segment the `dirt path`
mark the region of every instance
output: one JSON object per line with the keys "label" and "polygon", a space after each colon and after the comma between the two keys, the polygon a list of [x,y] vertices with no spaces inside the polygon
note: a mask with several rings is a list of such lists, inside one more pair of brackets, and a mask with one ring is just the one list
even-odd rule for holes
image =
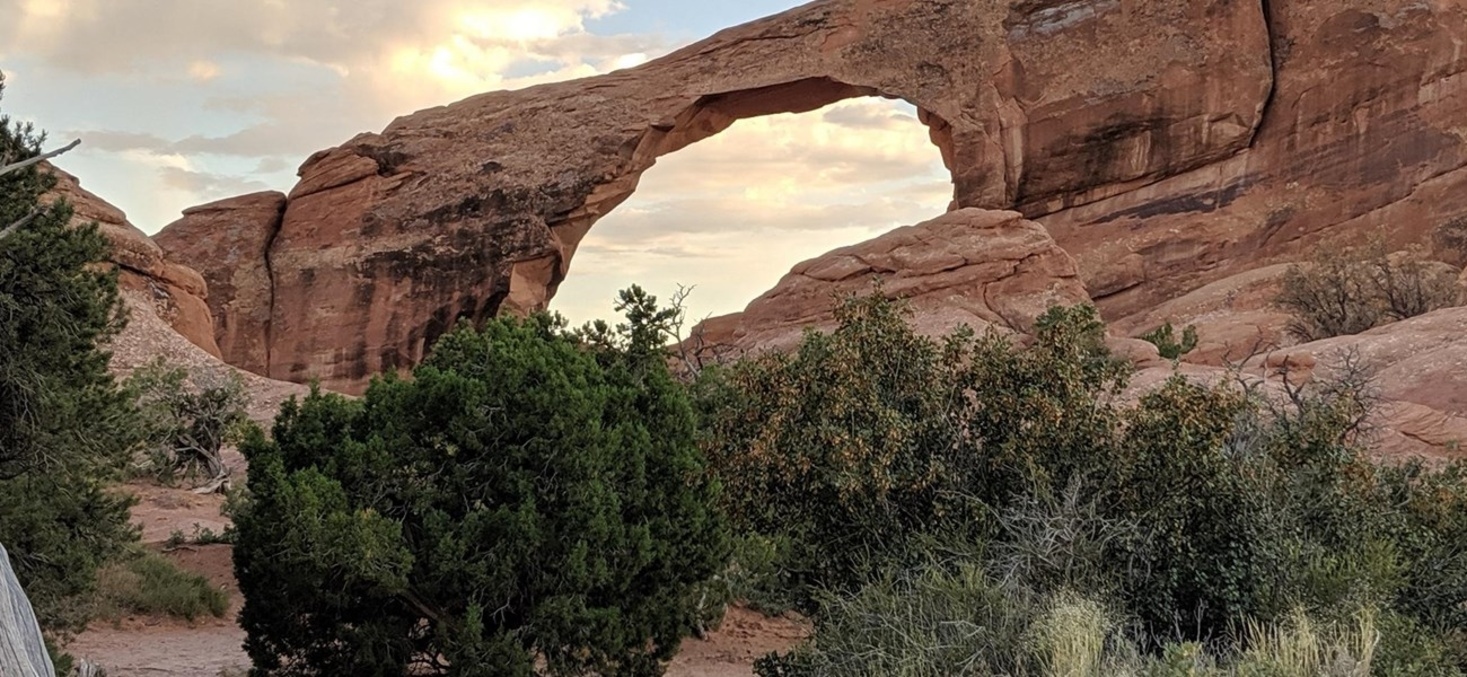
{"label": "dirt path", "polygon": [[[245,633],[232,623],[222,622],[189,626],[176,623],[133,619],[116,626],[109,624],[96,625],[69,646],[67,651],[105,667],[110,677],[207,677],[244,675],[249,662],[241,648]],[[667,671],[668,677],[745,677],[752,675],[753,661],[768,652],[789,649],[803,634],[799,625],[784,619],[768,619],[748,610],[732,609],[721,630],[710,635],[708,641],[689,640]]]}

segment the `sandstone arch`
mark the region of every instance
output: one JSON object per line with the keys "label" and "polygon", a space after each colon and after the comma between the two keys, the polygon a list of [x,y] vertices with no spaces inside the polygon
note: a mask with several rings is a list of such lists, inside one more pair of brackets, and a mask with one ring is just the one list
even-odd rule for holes
{"label": "sandstone arch", "polygon": [[1249,146],[1257,131],[1273,85],[1268,28],[1261,3],[1216,0],[823,0],[727,31],[642,66],[586,80],[481,95],[398,119],[380,133],[364,134],[307,160],[277,226],[269,229],[264,266],[270,280],[268,321],[246,329],[263,349],[238,359],[232,346],[220,346],[231,361],[285,380],[320,379],[328,388],[358,389],[372,373],[415,364],[436,333],[455,319],[542,308],[566,272],[581,235],[634,190],[637,179],[656,157],[715,133],[740,117],[815,108],[852,96],[898,97],[918,106],[954,178],[954,207],[1018,208],[1032,216],[1098,200],[1235,155]]}

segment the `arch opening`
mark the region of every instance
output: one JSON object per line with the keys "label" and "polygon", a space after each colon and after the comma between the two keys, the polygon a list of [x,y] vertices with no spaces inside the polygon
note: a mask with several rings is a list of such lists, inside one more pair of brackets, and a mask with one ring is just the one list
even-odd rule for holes
{"label": "arch opening", "polygon": [[[774,285],[799,262],[941,214],[952,205],[953,191],[950,126],[940,117],[901,100],[884,97],[874,90],[821,79],[702,98],[676,119],[643,136],[631,161],[647,168],[628,177],[629,184],[603,189],[603,199],[588,200],[586,213],[555,228],[566,248],[548,306],[575,322],[612,317],[615,291],[637,283],[665,299],[681,285],[697,287],[687,304],[690,320],[737,311]],[[564,275],[572,254],[575,259],[575,274]]]}

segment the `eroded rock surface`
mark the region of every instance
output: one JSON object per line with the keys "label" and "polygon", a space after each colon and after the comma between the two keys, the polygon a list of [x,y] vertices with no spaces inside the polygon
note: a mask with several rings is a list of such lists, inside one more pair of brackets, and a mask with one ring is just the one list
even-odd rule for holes
{"label": "eroded rock surface", "polygon": [[1112,333],[1137,339],[1170,323],[1179,341],[1187,327],[1195,327],[1199,344],[1183,358],[1190,363],[1214,366],[1240,363],[1258,354],[1296,343],[1286,332],[1292,316],[1273,304],[1279,293],[1283,277],[1292,264],[1284,263],[1251,270],[1211,283],[1180,297],[1111,323]]}
{"label": "eroded rock surface", "polygon": [[112,243],[111,262],[120,269],[120,284],[123,289],[138,292],[149,298],[157,314],[190,342],[217,358],[221,353],[213,335],[213,321],[205,299],[208,294],[206,283],[200,274],[187,266],[168,261],[161,248],[140,230],[131,224],[121,210],[83,188],[76,177],[47,163],[43,168],[57,176],[57,184],[50,194],[51,199],[64,198],[74,209],[73,224],[96,222],[101,232]]}
{"label": "eroded rock surface", "polygon": [[906,300],[914,327],[921,333],[938,336],[965,325],[979,331],[1030,332],[1036,319],[1053,305],[1074,305],[1088,300],[1073,259],[1058,247],[1041,226],[1014,212],[962,209],[921,224],[900,228],[868,241],[840,249],[799,264],[770,291],[757,298],[741,313],[710,320],[694,330],[694,342],[711,356],[793,348],[807,327],[826,328],[834,325],[832,310],[838,297],[871,293],[875,282],[886,296]]}

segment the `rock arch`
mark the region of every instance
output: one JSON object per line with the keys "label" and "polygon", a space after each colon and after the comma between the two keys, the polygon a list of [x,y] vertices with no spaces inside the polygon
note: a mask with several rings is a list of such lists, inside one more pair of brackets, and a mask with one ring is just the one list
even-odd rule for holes
{"label": "rock arch", "polygon": [[953,177],[954,207],[1017,208],[1032,216],[1104,198],[1236,154],[1250,145],[1272,87],[1269,38],[1261,3],[1220,0],[822,0],[727,31],[641,66],[589,79],[481,95],[398,119],[380,133],[365,134],[307,159],[278,224],[268,233],[264,267],[270,282],[268,321],[248,329],[263,350],[241,362],[274,378],[299,381],[318,378],[328,387],[354,391],[379,371],[409,367],[420,359],[436,333],[453,321],[542,308],[567,272],[577,244],[593,223],[631,195],[641,174],[659,157],[725,129],[736,119],[813,109],[854,96],[898,97],[917,106]]}

